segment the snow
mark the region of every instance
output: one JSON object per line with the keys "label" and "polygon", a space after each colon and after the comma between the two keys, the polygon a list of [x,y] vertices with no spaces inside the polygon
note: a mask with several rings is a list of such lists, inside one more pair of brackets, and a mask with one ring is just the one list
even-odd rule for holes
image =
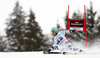
{"label": "snow", "polygon": [[28,37],[24,37],[23,39],[28,39]]}
{"label": "snow", "polygon": [[31,23],[32,26],[35,26],[33,25],[35,24]]}
{"label": "snow", "polygon": [[[67,55],[59,54],[43,54],[43,51],[38,51],[24,52],[0,52],[0,57],[5,58],[100,58],[99,55],[100,57],[100,46],[97,44],[100,44],[100,42],[97,42],[92,45],[92,47],[88,47],[87,45],[87,49],[85,46],[84,48],[82,44],[85,44],[83,40],[83,43],[82,41],[80,42],[74,42],[73,46],[74,46],[83,50],[87,53],[83,54],[76,54],[78,55],[72,54]],[[58,52],[60,51],[54,50]]]}
{"label": "snow", "polygon": [[[70,55],[56,54],[44,54],[42,53],[43,51],[39,52],[0,52],[0,57],[4,58],[99,58],[100,54],[90,54],[86,55],[88,54],[82,55]],[[99,57],[97,57],[97,56],[98,56]]]}
{"label": "snow", "polygon": [[100,22],[96,25],[99,26],[100,26]]}
{"label": "snow", "polygon": [[94,33],[95,31],[97,34],[98,30],[97,27],[95,27],[92,29]]}
{"label": "snow", "polygon": [[[82,44],[86,44],[82,42],[82,41],[80,42],[75,42],[74,45],[75,46],[78,48],[82,48],[86,53],[82,54],[75,54],[77,55],[73,54],[66,55],[60,54],[43,54],[43,51],[38,51],[24,52],[0,52],[0,57],[5,58],[100,58],[99,55],[100,57],[100,48],[99,50],[100,46],[99,45],[98,46],[99,42],[93,43],[95,44],[91,47],[87,47],[87,48],[82,46]],[[57,52],[60,52],[56,50],[54,50]]]}

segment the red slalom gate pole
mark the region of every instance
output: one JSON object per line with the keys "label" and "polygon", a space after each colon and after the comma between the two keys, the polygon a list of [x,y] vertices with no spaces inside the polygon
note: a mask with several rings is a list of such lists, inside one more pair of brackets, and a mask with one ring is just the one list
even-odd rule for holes
{"label": "red slalom gate pole", "polygon": [[[69,6],[68,4],[68,9],[67,20],[68,22],[69,16]],[[68,41],[68,33],[66,33],[66,38]],[[66,25],[66,27],[67,27],[67,26]],[[68,31],[68,28],[67,29]]]}
{"label": "red slalom gate pole", "polygon": [[[84,4],[84,14],[85,22],[86,22],[86,6]],[[86,49],[87,47],[87,32],[85,29],[85,35],[86,45]],[[85,28],[86,29],[86,25]],[[85,24],[86,24],[86,23],[85,23]]]}

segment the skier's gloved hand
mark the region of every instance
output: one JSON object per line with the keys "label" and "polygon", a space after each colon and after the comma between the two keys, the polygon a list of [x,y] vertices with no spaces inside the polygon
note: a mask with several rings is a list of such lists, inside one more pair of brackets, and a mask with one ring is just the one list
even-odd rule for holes
{"label": "skier's gloved hand", "polygon": [[77,31],[76,29],[74,29],[70,31],[74,32],[78,32]]}
{"label": "skier's gloved hand", "polygon": [[45,51],[46,52],[50,52],[52,50],[50,48]]}
{"label": "skier's gloved hand", "polygon": [[44,49],[43,54],[48,54],[47,50],[45,50]]}

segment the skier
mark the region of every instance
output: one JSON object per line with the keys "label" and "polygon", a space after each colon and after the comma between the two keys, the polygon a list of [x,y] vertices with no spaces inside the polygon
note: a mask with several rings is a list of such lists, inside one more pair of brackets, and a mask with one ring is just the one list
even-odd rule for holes
{"label": "skier", "polygon": [[[59,51],[66,50],[69,51],[67,50],[72,51],[73,51],[77,53],[78,52],[82,52],[83,50],[77,48],[73,48],[72,44],[68,42],[68,41],[65,36],[66,33],[77,32],[76,29],[64,31],[59,31],[58,28],[54,27],[51,29],[52,34],[55,36],[54,39],[54,43],[51,48],[48,49],[44,52],[49,52],[55,49],[56,50],[61,50]],[[67,51],[63,51],[65,52]]]}

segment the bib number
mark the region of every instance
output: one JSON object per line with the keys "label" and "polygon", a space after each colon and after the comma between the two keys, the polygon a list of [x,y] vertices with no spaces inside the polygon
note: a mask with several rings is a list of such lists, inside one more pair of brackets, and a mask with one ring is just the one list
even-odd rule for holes
{"label": "bib number", "polygon": [[57,39],[57,44],[58,44],[64,39],[61,37],[59,37],[58,41]]}

